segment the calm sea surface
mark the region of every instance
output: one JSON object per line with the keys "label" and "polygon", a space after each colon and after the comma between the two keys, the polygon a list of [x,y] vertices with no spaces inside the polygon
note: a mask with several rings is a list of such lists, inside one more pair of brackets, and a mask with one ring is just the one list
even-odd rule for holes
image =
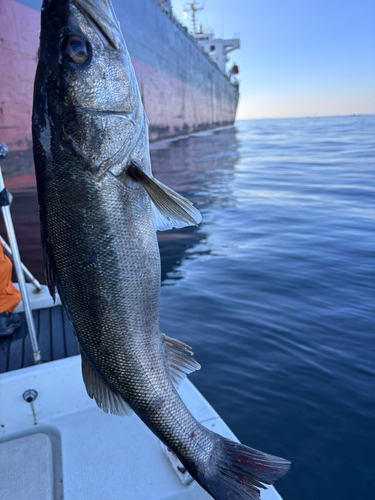
{"label": "calm sea surface", "polygon": [[[196,358],[203,368],[190,378],[243,442],[264,451],[292,459],[295,467],[276,485],[284,500],[369,500],[375,499],[375,340],[374,335],[375,233],[375,116],[243,121],[233,128],[214,133],[154,146],[152,158],[155,177],[194,201],[203,214],[201,227],[160,233],[162,264],[161,319],[162,331],[193,346]],[[35,195],[33,188],[16,194],[13,208],[24,260],[38,276],[42,277]]]}

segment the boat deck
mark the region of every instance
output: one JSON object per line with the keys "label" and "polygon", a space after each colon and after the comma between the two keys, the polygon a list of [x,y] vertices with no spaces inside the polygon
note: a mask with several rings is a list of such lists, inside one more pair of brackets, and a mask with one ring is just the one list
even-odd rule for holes
{"label": "boat deck", "polygon": [[[207,500],[211,498],[197,483],[183,484],[176,475],[158,440],[136,415],[121,418],[113,415],[107,415],[88,397],[82,380],[80,355],[0,375],[0,397],[5,403],[0,407],[0,468],[3,472],[0,484],[0,498],[15,500],[35,499],[42,500],[62,499],[69,500],[124,500]],[[179,390],[181,397],[195,418],[210,429],[236,441],[235,436],[199,392],[189,381],[185,380]],[[275,489],[271,487],[261,493],[261,500],[282,500]],[[36,391],[37,396],[34,402],[27,402],[23,396],[26,392]]]}
{"label": "boat deck", "polygon": [[[53,361],[73,356],[78,354],[78,345],[69,321],[61,306],[61,304],[56,306],[33,310],[34,322],[40,349],[43,361]],[[34,365],[32,350],[31,344],[24,313],[19,311],[22,321],[22,325],[12,336],[4,337],[0,337],[0,373],[16,370]]]}
{"label": "boat deck", "polygon": [[[2,473],[0,484],[0,499],[19,500],[31,499],[46,500],[79,500],[83,499],[98,500],[208,500],[212,498],[184,471],[179,470],[174,458],[165,452],[156,436],[134,415],[122,418],[105,414],[87,394],[82,380],[81,362],[72,328],[59,303],[53,307],[46,286],[40,294],[34,295],[29,284],[28,291],[43,360],[48,362],[33,366],[32,350],[21,303],[17,310],[23,317],[23,326],[11,337],[0,342],[0,454],[0,469]],[[196,419],[210,429],[233,440],[238,439],[190,381],[185,380],[179,390],[180,396]],[[261,492],[261,500],[282,500],[273,486]]]}

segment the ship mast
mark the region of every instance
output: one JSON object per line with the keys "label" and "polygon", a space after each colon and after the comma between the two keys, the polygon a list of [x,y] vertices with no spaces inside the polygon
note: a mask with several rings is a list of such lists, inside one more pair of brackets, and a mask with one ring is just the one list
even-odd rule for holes
{"label": "ship mast", "polygon": [[201,5],[197,4],[195,0],[190,1],[192,2],[187,2],[184,7],[185,10],[187,10],[191,11],[192,17],[191,22],[193,31],[193,35],[197,33],[196,24],[196,12],[202,10],[204,10],[204,6],[199,6]]}
{"label": "ship mast", "polygon": [[[240,42],[239,38],[227,39],[220,38],[216,39],[212,30],[203,30],[201,25],[197,31],[196,22],[196,12],[204,9],[204,5],[198,4],[196,0],[192,0],[185,3],[184,7],[185,11],[191,11],[191,22],[193,30],[192,35],[198,44],[202,49],[214,62],[225,75],[226,73],[226,63],[229,61],[227,55],[228,54],[233,51],[240,48]],[[239,72],[237,65],[234,65],[230,72],[230,77],[231,77]],[[185,19],[188,13],[184,12],[184,17]]]}

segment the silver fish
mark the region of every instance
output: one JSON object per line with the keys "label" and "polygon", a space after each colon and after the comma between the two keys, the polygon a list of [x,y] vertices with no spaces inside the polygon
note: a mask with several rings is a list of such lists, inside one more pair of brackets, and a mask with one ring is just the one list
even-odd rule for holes
{"label": "silver fish", "polygon": [[205,428],[193,418],[178,395],[176,387],[187,374],[201,367],[192,357],[191,347],[161,333],[159,325],[160,259],[155,231],[198,224],[202,217],[190,202],[153,178],[148,146],[148,125],[130,58],[110,0],[44,0],[42,8],[39,59],[34,88],[33,127],[34,154],[46,275],[50,293],[54,296],[56,287],[78,340],[82,359],[82,375],[88,394],[106,412],[124,416],[134,411],[165,445],[173,451],[196,481],[216,499],[259,499],[259,490],[284,475],[289,469],[290,462],[230,441]]}

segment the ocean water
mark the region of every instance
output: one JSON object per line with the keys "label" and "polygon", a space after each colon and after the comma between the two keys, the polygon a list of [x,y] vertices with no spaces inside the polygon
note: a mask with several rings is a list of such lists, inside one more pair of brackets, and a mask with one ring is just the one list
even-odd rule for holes
{"label": "ocean water", "polygon": [[[203,214],[203,221],[199,227],[159,233],[162,262],[161,318],[162,331],[191,345],[203,369],[189,377],[242,441],[249,446],[293,460],[293,469],[275,485],[285,500],[372,500],[375,496],[375,341],[374,337],[375,271],[374,253],[375,245],[375,116],[239,121],[233,128],[152,146],[151,155],[155,177],[193,201]],[[23,260],[42,281],[43,275],[35,188],[31,184],[28,189],[15,188],[12,210]]]}
{"label": "ocean water", "polygon": [[264,451],[292,459],[294,466],[287,476],[275,485],[285,500],[370,500],[375,498],[375,260],[375,116],[241,121],[233,128],[210,135],[171,143],[169,147],[151,152],[155,176],[194,201],[203,214],[203,222],[198,229],[176,231],[160,235],[163,275],[161,298],[161,330],[190,344],[203,369],[189,377],[243,442]]}

